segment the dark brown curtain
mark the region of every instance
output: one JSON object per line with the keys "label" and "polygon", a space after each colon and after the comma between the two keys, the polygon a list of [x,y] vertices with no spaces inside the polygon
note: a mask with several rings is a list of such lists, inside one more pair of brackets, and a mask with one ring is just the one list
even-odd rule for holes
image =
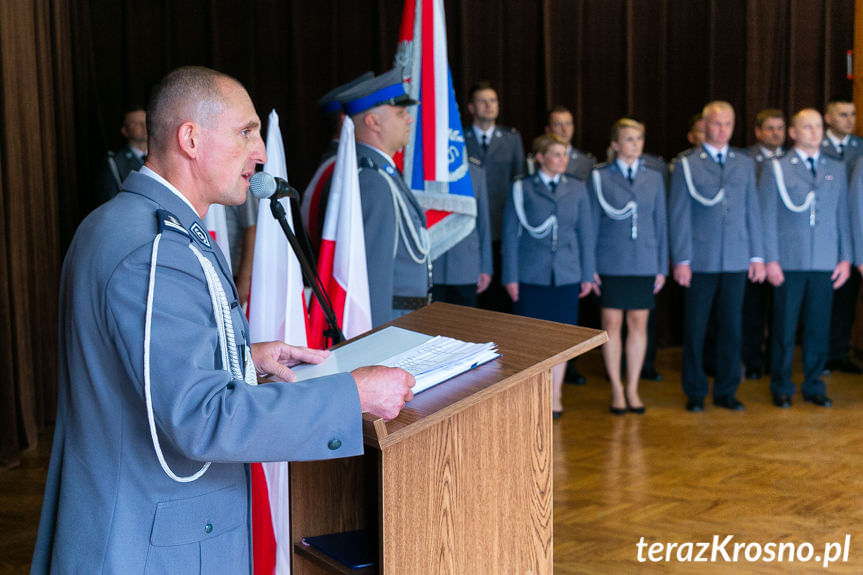
{"label": "dark brown curtain", "polygon": [[55,416],[57,357],[56,351],[57,297],[60,258],[59,217],[61,182],[75,178],[74,163],[59,143],[72,132],[69,113],[72,108],[70,59],[64,55],[70,45],[68,11],[65,0],[33,2],[3,0],[0,4],[0,160],[0,253],[0,378],[0,468],[16,464],[21,451],[35,446],[39,429]]}
{"label": "dark brown curtain", "polygon": [[[2,291],[0,295],[0,461],[14,462],[20,449],[32,445],[38,428],[53,417],[56,374],[56,298],[61,255],[79,221],[95,206],[91,184],[108,148],[118,148],[121,113],[132,103],[145,103],[150,86],[171,68],[187,64],[207,65],[234,75],[247,86],[262,118],[274,107],[281,117],[291,181],[301,189],[312,175],[328,137],[314,102],[331,88],[368,70],[383,71],[393,65],[403,0],[149,0],[0,0],[0,130],[0,235]],[[473,81],[486,78],[500,89],[501,123],[519,128],[527,145],[545,126],[545,111],[554,103],[571,107],[576,120],[576,144],[604,160],[610,124],[622,115],[633,115],[647,124],[647,151],[670,158],[686,147],[687,119],[712,98],[727,99],[737,108],[734,145],[750,144],[754,114],[766,106],[792,111],[805,106],[822,108],[831,95],[851,96],[851,81],[845,78],[845,51],[853,46],[854,0],[445,0],[451,69],[460,103]]]}

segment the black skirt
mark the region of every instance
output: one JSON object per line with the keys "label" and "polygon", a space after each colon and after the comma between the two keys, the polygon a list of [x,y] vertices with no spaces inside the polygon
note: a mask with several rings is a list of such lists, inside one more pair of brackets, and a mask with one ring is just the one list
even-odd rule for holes
{"label": "black skirt", "polygon": [[654,309],[655,301],[653,292],[655,276],[612,276],[604,275],[600,277],[601,287],[600,304],[602,308],[622,309],[623,310]]}
{"label": "black skirt", "polygon": [[519,315],[574,325],[578,323],[578,315],[580,284],[572,284],[560,286],[544,286],[532,284],[519,283],[519,300],[513,304],[514,312]]}

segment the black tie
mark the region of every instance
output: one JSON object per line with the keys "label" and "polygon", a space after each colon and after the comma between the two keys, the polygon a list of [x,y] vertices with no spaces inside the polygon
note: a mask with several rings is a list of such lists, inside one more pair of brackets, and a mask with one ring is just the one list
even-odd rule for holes
{"label": "black tie", "polygon": [[632,184],[634,180],[634,177],[633,170],[632,166],[628,166],[627,171],[627,178],[630,184]]}
{"label": "black tie", "polygon": [[481,141],[481,145],[484,153],[488,151],[488,138],[487,134],[482,134]]}
{"label": "black tie", "polygon": [[840,157],[844,157],[844,150],[845,146],[844,143],[839,142],[838,150]]}
{"label": "black tie", "polygon": [[810,157],[806,159],[809,166],[809,169],[813,176],[817,175],[816,174],[815,163],[814,158]]}
{"label": "black tie", "polygon": [[553,180],[550,180],[548,186],[552,194],[554,194],[556,190],[557,182]]}
{"label": "black tie", "polygon": [[716,160],[719,165],[721,168],[724,167],[723,158],[722,154],[720,151],[718,154],[717,152]]}

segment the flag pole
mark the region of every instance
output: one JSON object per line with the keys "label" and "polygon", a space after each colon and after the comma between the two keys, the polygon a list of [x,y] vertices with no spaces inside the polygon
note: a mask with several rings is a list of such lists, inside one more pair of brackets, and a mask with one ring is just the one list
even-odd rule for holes
{"label": "flag pole", "polygon": [[[281,202],[274,196],[270,200],[270,209],[273,216],[279,223],[282,230],[300,264],[302,274],[306,282],[311,288],[313,293],[324,313],[329,328],[324,331],[322,335],[334,345],[340,343],[346,339],[340,327],[330,300],[315,269],[310,263],[305,252],[302,248],[297,237],[288,224],[285,209]],[[299,209],[298,201],[291,197],[292,210],[295,211]]]}

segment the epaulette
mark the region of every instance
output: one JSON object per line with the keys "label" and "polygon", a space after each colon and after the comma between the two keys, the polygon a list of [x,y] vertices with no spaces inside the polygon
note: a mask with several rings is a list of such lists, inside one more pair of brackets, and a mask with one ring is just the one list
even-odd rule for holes
{"label": "epaulette", "polygon": [[514,182],[523,180],[532,176],[531,174],[519,174],[515,176],[514,176],[512,181]]}
{"label": "epaulette", "polygon": [[177,217],[168,211],[163,209],[156,210],[156,215],[159,227],[159,235],[168,230],[181,234],[188,239],[193,239],[208,248],[212,249],[212,245],[209,233],[196,221],[188,230],[182,225]]}
{"label": "epaulette", "polygon": [[358,159],[359,166],[362,168],[377,169],[377,167],[373,161],[367,156],[363,156]]}
{"label": "epaulette", "polygon": [[191,234],[182,225],[177,217],[168,211],[160,208],[156,213],[159,228],[158,230],[160,234],[167,230],[170,230],[182,234],[191,240]]}
{"label": "epaulette", "polygon": [[609,168],[615,163],[611,162],[603,162],[601,163],[595,164],[594,169],[600,170]]}
{"label": "epaulette", "polygon": [[505,127],[504,129],[510,133],[511,133],[518,136],[519,132],[516,128],[512,127]]}

